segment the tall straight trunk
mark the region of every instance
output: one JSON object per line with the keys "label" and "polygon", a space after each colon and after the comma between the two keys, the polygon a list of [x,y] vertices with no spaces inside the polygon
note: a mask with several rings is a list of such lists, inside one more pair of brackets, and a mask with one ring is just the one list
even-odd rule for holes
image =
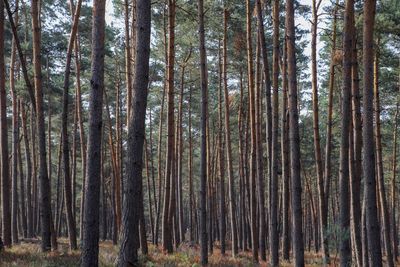
{"label": "tall straight trunk", "polygon": [[[125,52],[125,79],[127,95],[127,114],[130,114],[131,107],[130,103],[131,103],[132,94],[133,90],[132,75],[132,65],[133,63],[131,53],[132,51],[130,35],[129,16],[129,9],[130,1],[128,0],[124,0],[124,12],[125,40],[125,48],[124,46]],[[129,119],[128,117],[130,116],[127,116],[127,123]],[[132,18],[133,21],[136,18]]]}
{"label": "tall straight trunk", "polygon": [[243,72],[240,68],[240,83],[239,87],[240,91],[240,100],[238,110],[238,126],[239,140],[238,144],[239,148],[239,200],[240,214],[239,228],[240,230],[238,240],[239,245],[242,250],[247,250],[246,239],[247,234],[246,231],[246,219],[245,196],[245,174],[244,149],[243,138],[242,136],[244,132],[243,113],[243,102],[244,104],[243,95]]}
{"label": "tall straight trunk", "polygon": [[279,151],[278,140],[279,118],[279,98],[278,88],[279,78],[279,7],[279,0],[275,0],[273,6],[273,57],[273,86],[272,109],[272,142],[271,146],[272,154],[271,160],[272,164],[270,196],[271,205],[270,208],[270,229],[269,236],[271,260],[270,262],[272,266],[277,266],[279,263],[279,246],[278,223],[278,169]]}
{"label": "tall straight trunk", "polygon": [[39,0],[32,0],[31,10],[32,14],[33,47],[34,77],[36,104],[36,124],[39,152],[39,162],[40,202],[40,217],[42,241],[42,251],[46,251],[51,249],[51,199],[50,184],[47,169],[46,146],[46,141],[44,121],[43,99],[41,65],[41,39],[40,16],[40,4]]}
{"label": "tall straight trunk", "polygon": [[[18,147],[18,160],[19,170],[18,168],[20,179],[20,208],[22,225],[23,235],[24,238],[27,238],[27,227],[28,229],[27,220],[26,197],[26,193],[27,191],[25,188],[25,179],[23,169],[23,165],[21,149],[21,145],[19,142]],[[20,112],[20,107],[19,109],[20,103],[21,102],[19,99],[18,104],[18,112]]]}
{"label": "tall straight trunk", "polygon": [[81,154],[82,174],[82,185],[80,205],[80,241],[83,237],[83,223],[84,207],[85,191],[86,169],[86,156],[87,156],[85,132],[83,124],[83,117],[81,93],[80,70],[80,62],[81,62],[79,46],[79,35],[77,32],[77,38],[75,38],[74,51],[75,62],[76,74],[76,98],[77,112],[77,116],[79,127],[80,149]]}
{"label": "tall straight trunk", "polygon": [[90,100],[88,148],[87,161],[87,171],[85,187],[84,216],[82,260],[81,266],[98,266],[98,254],[99,250],[98,246],[99,234],[99,214],[101,163],[102,123],[103,98],[104,82],[104,57],[105,51],[104,47],[105,31],[105,0],[94,0],[93,5],[93,12],[92,47],[92,63],[91,70],[92,74],[91,81]]}
{"label": "tall straight trunk", "polygon": [[317,47],[318,21],[319,17],[318,13],[321,1],[312,0],[312,28],[311,30],[312,34],[311,49],[312,71],[312,82],[313,116],[314,152],[315,157],[316,169],[318,184],[319,210],[319,226],[321,230],[322,251],[325,263],[329,263],[329,251],[327,233],[327,211],[325,199],[324,184],[323,170],[320,139],[319,122],[318,90],[317,63]]}
{"label": "tall straight trunk", "polygon": [[397,230],[396,224],[397,226],[396,215],[396,186],[397,164],[397,157],[398,123],[397,121],[399,116],[399,99],[397,98],[396,108],[394,120],[393,139],[392,165],[391,189],[391,227],[392,225],[391,232],[391,237],[393,252],[393,258],[395,262],[397,261],[398,251],[398,235]]}
{"label": "tall straight trunk", "polygon": [[251,147],[250,170],[250,194],[251,200],[250,204],[251,222],[251,230],[252,250],[253,260],[258,262],[258,248],[259,242],[258,238],[257,215],[256,180],[256,154],[257,146],[256,142],[255,101],[255,92],[253,64],[252,40],[251,19],[251,12],[252,8],[249,0],[246,0],[246,14],[247,22],[246,20],[247,36],[247,60],[248,68],[249,100],[250,118],[251,140]]}
{"label": "tall straight trunk", "polygon": [[333,18],[333,26],[331,54],[331,58],[329,74],[329,79],[328,102],[328,112],[326,127],[325,157],[324,186],[324,192],[326,209],[329,210],[329,198],[331,179],[331,166],[332,142],[333,112],[333,93],[335,82],[335,63],[334,59],[336,51],[336,40],[337,32],[336,28],[337,24],[338,0],[337,0],[335,6]]}
{"label": "tall straight trunk", "polygon": [[[70,250],[77,250],[76,231],[76,225],[72,207],[73,207],[72,202],[73,201],[72,194],[72,188],[70,168],[69,142],[68,129],[68,117],[69,109],[68,111],[69,99],[69,83],[71,60],[76,36],[78,28],[79,19],[82,0],[78,0],[75,11],[73,17],[73,22],[69,41],[67,50],[65,71],[64,72],[63,97],[62,126],[63,161],[64,179],[64,186],[65,204],[67,216],[67,222]],[[71,11],[72,9],[72,1],[71,3]]]}
{"label": "tall straight trunk", "polygon": [[[377,170],[378,188],[379,192],[379,196],[381,207],[382,220],[381,221],[383,228],[384,241],[387,260],[388,267],[393,267],[394,265],[392,249],[391,241],[390,228],[390,223],[387,200],[386,197],[384,177],[382,146],[381,124],[380,119],[380,109],[379,81],[379,52],[375,50],[374,68],[373,66],[374,78],[374,99],[375,127],[376,152]],[[377,46],[379,50],[380,43],[380,37],[378,37]]]}
{"label": "tall straight trunk", "polygon": [[[221,58],[221,46],[219,41],[219,47],[218,51],[219,59],[219,81],[218,104],[218,147],[219,145],[218,154],[218,160],[219,192],[220,193],[219,200],[219,217],[220,219],[219,226],[221,250],[221,254],[225,256],[226,248],[226,223],[225,184],[225,140],[223,132],[223,116],[222,112],[223,98],[222,78],[223,76],[222,71],[223,66]],[[224,9],[224,45],[223,49],[225,53],[226,29],[227,11],[228,10]],[[225,56],[224,59],[225,62]]]}
{"label": "tall straight trunk", "polygon": [[302,204],[301,197],[302,193],[300,169],[300,148],[298,104],[297,97],[297,73],[296,66],[295,43],[294,13],[293,0],[287,0],[286,5],[287,52],[288,62],[288,76],[289,98],[289,130],[290,152],[291,178],[291,197],[292,209],[293,233],[292,237],[293,243],[293,252],[296,266],[304,266],[304,251],[302,225]]}
{"label": "tall straight trunk", "polygon": [[[290,181],[289,152],[289,148],[288,107],[288,91],[287,62],[287,38],[284,39],[282,70],[282,111],[281,130],[282,172],[282,181],[283,185],[282,196],[282,208],[283,212],[282,217],[282,256],[284,260],[289,260],[290,244],[290,235],[289,231],[290,225],[289,213],[290,203]],[[286,37],[286,31],[285,34]]]}
{"label": "tall straight trunk", "polygon": [[363,95],[363,150],[363,170],[365,182],[364,191],[366,214],[367,237],[369,250],[369,260],[370,266],[378,267],[382,266],[382,257],[380,237],[380,226],[378,220],[376,189],[377,188],[375,174],[375,151],[373,127],[373,62],[374,58],[373,45],[373,38],[376,4],[376,0],[366,0],[364,6],[363,37],[363,53],[364,75],[363,80],[364,84]]}
{"label": "tall straight trunk", "polygon": [[[12,140],[12,157],[13,161],[12,172],[12,224],[11,226],[12,230],[12,243],[18,243],[18,206],[19,208],[18,199],[18,162],[19,132],[19,115],[17,95],[15,89],[15,75],[16,49],[15,40],[13,37],[10,65],[10,77],[9,81],[10,83],[10,91],[12,98],[12,115],[13,113],[12,124],[13,131]],[[18,7],[19,1],[17,0],[15,3],[15,7],[16,11],[15,16],[15,20],[18,24]],[[25,212],[25,210],[20,210],[21,214]]]}
{"label": "tall straight trunk", "polygon": [[172,200],[174,197],[175,193],[173,185],[175,177],[173,173],[174,157],[175,128],[174,125],[174,74],[175,52],[175,0],[168,0],[168,34],[169,32],[168,47],[167,72],[167,84],[168,106],[168,119],[167,130],[168,134],[167,139],[167,144],[165,174],[165,190],[163,212],[162,230],[163,248],[171,254],[173,251],[172,222],[173,218],[169,215],[172,215],[172,207],[173,205]]}
{"label": "tall straight trunk", "polygon": [[189,187],[189,232],[190,230],[189,237],[191,245],[194,241],[195,233],[195,228],[194,224],[195,222],[193,217],[196,210],[194,208],[193,184],[193,160],[192,151],[193,147],[192,138],[192,117],[191,119],[192,111],[191,103],[192,99],[192,87],[190,87],[189,90],[188,114],[188,139],[189,145],[188,154],[189,152],[188,161],[188,165]]}
{"label": "tall straight trunk", "polygon": [[176,152],[177,158],[177,192],[178,202],[177,200],[178,208],[178,222],[179,238],[182,243],[185,238],[184,220],[183,201],[183,176],[182,172],[183,154],[183,128],[182,130],[183,124],[183,100],[184,96],[185,76],[186,65],[191,55],[191,49],[189,53],[184,60],[181,67],[180,90],[178,110],[177,136],[177,140],[178,140]]}
{"label": "tall straight trunk", "polygon": [[[148,200],[149,204],[148,206],[149,208],[149,215],[150,227],[152,240],[154,243],[154,225],[153,202],[153,198],[151,190],[150,176],[151,176],[149,164],[150,159],[149,158],[148,143],[146,138],[144,141],[144,161],[146,173],[147,187]],[[150,125],[151,123],[151,118],[150,120]],[[151,110],[148,111],[151,113]]]}
{"label": "tall straight trunk", "polygon": [[32,146],[31,156],[32,158],[32,165],[33,169],[32,174],[32,198],[33,212],[32,210],[33,216],[33,232],[35,236],[37,235],[39,226],[38,225],[38,201],[37,170],[37,141],[35,117],[34,109],[32,108],[31,107],[30,114],[30,131]]}
{"label": "tall straight trunk", "polygon": [[340,166],[339,179],[340,201],[339,207],[340,211],[340,262],[341,266],[349,266],[351,262],[350,225],[350,214],[349,169],[349,135],[351,112],[350,108],[352,75],[351,77],[352,63],[352,47],[354,35],[354,0],[347,0],[345,8],[344,34],[343,41],[343,86],[341,96],[342,96],[341,119],[341,130],[340,153]]}
{"label": "tall straight trunk", "polygon": [[199,38],[200,64],[200,77],[201,99],[201,122],[200,126],[201,130],[200,159],[200,229],[201,263],[204,267],[208,264],[207,233],[207,209],[206,211],[207,203],[207,179],[211,177],[207,177],[207,128],[208,106],[208,91],[207,68],[207,58],[205,44],[204,14],[203,0],[198,0],[198,16],[199,26],[198,30]]}
{"label": "tall straight trunk", "polygon": [[232,256],[235,257],[238,252],[237,223],[236,218],[236,197],[234,177],[233,170],[233,163],[231,143],[231,139],[230,120],[229,97],[227,79],[227,69],[228,65],[227,52],[227,43],[228,39],[227,32],[227,28],[228,12],[225,8],[224,13],[224,29],[223,52],[223,65],[222,65],[224,97],[225,107],[225,138],[228,175],[229,199],[230,221],[230,225],[232,244]]}
{"label": "tall straight trunk", "polygon": [[[136,31],[137,35],[136,42],[136,53],[134,87],[133,97],[132,101],[133,105],[129,120],[128,136],[127,167],[127,177],[124,189],[124,202],[121,247],[118,260],[118,266],[125,266],[138,264],[137,252],[138,246],[137,237],[139,229],[139,220],[143,221],[140,225],[142,231],[141,240],[147,245],[146,239],[143,235],[144,227],[143,204],[142,181],[143,148],[145,133],[145,121],[149,75],[150,36],[151,24],[151,0],[137,0],[137,16]],[[142,245],[142,251],[146,254],[147,246]]]}
{"label": "tall straight trunk", "polygon": [[350,176],[351,182],[350,181],[351,191],[351,219],[352,237],[355,249],[354,254],[355,254],[358,266],[362,266],[362,256],[361,233],[361,228],[357,226],[361,225],[361,199],[360,192],[362,169],[362,130],[361,119],[360,96],[358,66],[357,43],[355,38],[353,41],[353,51],[352,55],[353,59],[352,70],[352,101],[353,133],[354,159],[354,169]]}
{"label": "tall straight trunk", "polygon": [[32,189],[32,184],[31,186],[32,178],[32,167],[29,138],[28,135],[26,114],[25,109],[25,105],[23,101],[21,101],[20,104],[21,117],[23,137],[24,141],[25,152],[26,170],[26,192],[27,226],[27,237],[29,238],[33,237],[34,233],[33,224],[33,219],[32,194],[31,195]]}
{"label": "tall straight trunk", "polygon": [[4,57],[5,57],[4,44],[5,40],[4,39],[4,4],[3,1],[0,5],[0,51],[0,112],[1,128],[2,130],[0,135],[1,151],[1,164],[2,190],[1,194],[2,208],[2,231],[3,241],[5,246],[11,246],[12,239],[11,234],[11,218],[10,195],[9,161],[8,146],[8,139],[6,105],[6,100],[5,81],[6,77]]}

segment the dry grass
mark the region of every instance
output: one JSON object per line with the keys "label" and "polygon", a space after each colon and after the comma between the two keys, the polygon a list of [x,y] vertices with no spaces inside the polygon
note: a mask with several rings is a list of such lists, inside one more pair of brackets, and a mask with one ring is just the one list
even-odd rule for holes
{"label": "dry grass", "polygon": [[[59,239],[59,250],[46,253],[41,253],[38,240],[24,240],[19,245],[6,249],[0,253],[0,267],[18,266],[19,267],[70,267],[79,266],[80,256],[80,251],[69,252],[68,244],[66,239]],[[172,267],[188,267],[200,266],[199,247],[182,244],[174,254],[166,254],[160,248],[153,245],[149,245],[149,255],[140,255],[140,261],[142,266],[151,267],[159,266]],[[252,256],[251,252],[240,252],[236,258],[231,258],[229,249],[225,255],[221,255],[218,245],[214,249],[214,254],[209,256],[209,267],[219,266],[223,267],[236,266],[250,267],[253,266],[268,266],[266,262],[262,262],[255,264],[252,260]],[[99,264],[104,267],[115,266],[118,248],[108,241],[100,243],[100,251]],[[322,262],[321,255],[314,253],[306,253],[305,258],[306,266],[322,266]],[[293,262],[283,262],[279,265],[285,267],[293,266]],[[333,258],[330,266],[338,266],[338,259]]]}

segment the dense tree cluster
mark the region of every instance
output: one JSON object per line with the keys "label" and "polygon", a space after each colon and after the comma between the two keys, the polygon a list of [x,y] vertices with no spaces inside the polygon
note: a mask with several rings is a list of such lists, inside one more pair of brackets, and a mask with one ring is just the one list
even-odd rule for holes
{"label": "dense tree cluster", "polygon": [[118,248],[117,266],[141,266],[140,254],[149,254],[148,244],[159,246],[169,255],[187,244],[195,247],[199,243],[199,264],[208,265],[208,256],[218,249],[224,255],[235,258],[242,252],[250,251],[254,262],[267,261],[272,267],[289,260],[296,266],[306,265],[305,253],[315,251],[321,266],[337,260],[341,266],[395,266],[399,261],[400,208],[398,166],[398,136],[400,73],[400,2],[396,0],[280,0],[184,1],[116,0],[110,1],[0,0],[0,123],[1,227],[0,250],[38,237],[43,252],[57,250],[59,237],[68,237],[70,250],[81,250],[81,266],[99,266],[99,242],[110,239]]}

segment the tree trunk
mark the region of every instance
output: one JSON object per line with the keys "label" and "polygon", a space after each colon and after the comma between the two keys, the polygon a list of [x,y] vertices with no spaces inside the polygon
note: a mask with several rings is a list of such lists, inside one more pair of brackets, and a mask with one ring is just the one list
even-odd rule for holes
{"label": "tree trunk", "polygon": [[272,161],[271,175],[270,202],[271,200],[270,213],[271,214],[270,221],[270,233],[269,237],[271,258],[270,262],[272,266],[278,266],[279,262],[279,256],[278,211],[278,172],[279,150],[278,142],[279,118],[279,101],[278,97],[279,69],[279,6],[279,0],[275,0],[273,6],[273,26],[274,30],[273,37],[273,87],[272,110],[272,143],[271,148],[272,152],[271,163]]}
{"label": "tree trunk", "polygon": [[397,98],[396,108],[394,120],[393,139],[392,165],[391,191],[391,227],[392,225],[391,233],[391,237],[393,249],[393,258],[395,262],[397,262],[398,250],[398,233],[396,232],[397,226],[396,228],[397,223],[396,218],[396,186],[397,164],[397,151],[398,129],[398,122],[397,122],[399,115],[399,98]]}
{"label": "tree trunk", "polygon": [[[10,91],[12,98],[12,112],[13,116],[12,121],[13,134],[12,139],[12,157],[13,161],[12,172],[12,226],[11,224],[12,232],[12,243],[14,244],[18,243],[18,206],[19,208],[18,199],[18,162],[19,154],[18,156],[19,138],[19,115],[17,95],[15,89],[15,65],[16,49],[15,40],[13,37],[10,65]],[[19,1],[17,0],[15,3],[15,20],[18,24],[18,7]],[[19,212],[24,213],[25,211],[24,209]],[[23,197],[25,196],[21,195]]]}
{"label": "tree trunk", "polygon": [[[73,208],[72,187],[70,172],[69,140],[68,131],[68,117],[69,109],[68,111],[69,99],[69,86],[70,68],[73,49],[78,28],[79,19],[82,0],[78,0],[75,11],[73,17],[73,22],[69,41],[68,46],[66,58],[66,64],[64,73],[63,96],[62,126],[63,161],[64,179],[64,186],[65,204],[67,216],[67,222],[70,250],[77,250],[76,231],[76,225],[75,221],[72,206]],[[72,10],[72,4],[71,7]]]}
{"label": "tree trunk", "polygon": [[288,62],[288,76],[289,98],[289,130],[290,152],[291,178],[291,195],[292,211],[293,233],[292,237],[293,243],[293,248],[295,264],[297,266],[304,266],[304,251],[302,227],[302,204],[301,197],[302,193],[300,169],[300,148],[298,104],[297,97],[297,77],[295,47],[295,39],[294,16],[293,0],[287,0],[286,5],[287,52]]}
{"label": "tree trunk", "polygon": [[207,234],[207,213],[206,209],[207,203],[206,197],[207,197],[207,175],[207,128],[208,106],[208,91],[207,68],[207,60],[205,44],[204,14],[203,0],[198,0],[198,16],[199,26],[198,30],[199,38],[200,64],[201,105],[201,127],[200,162],[200,235],[201,257],[200,261],[203,267],[208,264]]}
{"label": "tree trunk", "polygon": [[362,229],[357,226],[361,225],[361,214],[362,206],[361,208],[360,190],[362,170],[362,130],[361,119],[360,96],[358,68],[358,60],[356,39],[353,40],[353,51],[352,58],[353,56],[352,73],[352,106],[353,128],[354,158],[354,170],[351,174],[350,178],[351,180],[350,184],[351,188],[351,224],[354,247],[355,249],[354,254],[355,254],[358,266],[362,266],[362,256],[361,233]]}
{"label": "tree trunk", "polygon": [[33,224],[33,217],[32,196],[31,198],[32,187],[31,183],[32,179],[32,168],[30,148],[27,126],[26,114],[24,106],[25,105],[23,101],[21,101],[20,104],[21,118],[24,143],[25,150],[26,172],[26,194],[27,226],[27,237],[29,238],[33,237],[34,233]]}
{"label": "tree trunk", "polygon": [[228,12],[225,8],[224,13],[224,29],[223,52],[223,65],[222,65],[224,97],[225,105],[225,138],[228,175],[229,198],[230,220],[230,226],[232,242],[232,256],[235,257],[238,252],[237,226],[236,215],[236,198],[234,177],[233,170],[233,163],[231,143],[230,117],[229,98],[228,88],[227,73],[228,62],[227,55],[227,41],[228,43],[227,28]]}
{"label": "tree trunk", "polygon": [[366,214],[367,236],[369,248],[369,260],[370,266],[378,267],[382,266],[382,258],[380,236],[380,228],[378,220],[376,190],[375,167],[375,163],[373,123],[373,59],[374,55],[373,48],[373,36],[375,16],[376,0],[366,0],[364,6],[363,39],[363,52],[364,74],[363,80],[364,84],[363,95],[363,147],[363,170],[365,182],[364,193],[366,204]]}
{"label": "tree trunk", "polygon": [[354,35],[354,0],[347,0],[345,10],[343,49],[343,81],[342,96],[341,131],[340,154],[340,173],[339,177],[340,199],[340,262],[341,266],[349,266],[351,262],[350,225],[350,213],[349,170],[349,146],[350,112],[350,97],[352,78],[351,74],[352,66],[352,47]]}
{"label": "tree trunk", "polygon": [[92,63],[91,70],[92,70],[90,98],[90,102],[88,147],[87,162],[87,171],[85,189],[84,214],[83,233],[82,266],[98,266],[99,219],[100,183],[101,163],[101,144],[103,97],[104,83],[104,56],[105,52],[104,48],[105,30],[105,0],[95,0],[93,3],[93,18],[92,41]]}
{"label": "tree trunk", "polygon": [[175,193],[174,188],[172,187],[175,177],[173,176],[174,152],[175,131],[174,122],[174,72],[175,50],[175,0],[168,0],[168,20],[169,24],[168,29],[169,34],[168,47],[167,76],[167,84],[168,106],[167,145],[165,173],[165,190],[163,212],[162,230],[163,248],[169,253],[173,253],[172,226],[172,209],[173,203],[171,203]]}
{"label": "tree trunk", "polygon": [[[379,81],[379,55],[378,51],[375,51],[375,57],[373,70],[374,74],[374,99],[375,127],[376,152],[377,168],[377,173],[379,196],[381,207],[382,220],[381,221],[383,228],[384,241],[387,260],[388,267],[393,267],[394,265],[392,251],[391,239],[390,230],[390,222],[386,197],[384,177],[382,146],[381,126],[380,117],[380,98],[378,85]],[[377,46],[379,50],[380,40],[378,36]]]}
{"label": "tree trunk", "polygon": [[51,249],[51,199],[50,184],[47,169],[46,146],[46,141],[44,121],[43,99],[41,71],[41,40],[40,17],[40,7],[39,0],[32,0],[32,21],[33,43],[34,78],[36,101],[36,124],[38,141],[39,151],[39,166],[40,196],[40,217],[42,241],[42,251],[46,251]]}
{"label": "tree trunk", "polygon": [[289,213],[290,203],[290,184],[289,153],[289,145],[288,112],[288,95],[287,88],[288,84],[287,69],[287,39],[285,38],[284,40],[282,70],[282,110],[281,133],[281,140],[282,162],[282,179],[283,183],[282,198],[282,208],[283,212],[282,217],[282,256],[284,260],[289,260],[290,244],[290,235],[289,231],[290,225]]}
{"label": "tree trunk", "polygon": [[258,260],[258,248],[259,242],[258,237],[257,218],[257,214],[256,181],[256,154],[257,146],[256,142],[255,101],[255,92],[253,64],[252,40],[251,21],[251,12],[252,8],[249,0],[246,1],[247,33],[247,62],[248,66],[249,100],[250,118],[251,140],[251,147],[250,170],[250,194],[251,200],[250,204],[251,222],[251,230],[252,250],[253,260],[257,262]]}
{"label": "tree trunk", "polygon": [[3,13],[4,7],[3,1],[0,5],[0,10],[3,10],[0,13],[0,71],[0,109],[1,129],[2,129],[0,137],[1,141],[1,164],[2,190],[1,194],[2,206],[2,231],[3,241],[5,246],[11,246],[11,211],[10,204],[9,165],[8,142],[7,120],[6,107],[5,74],[6,74],[5,70],[4,53],[5,52],[4,47],[4,11]]}

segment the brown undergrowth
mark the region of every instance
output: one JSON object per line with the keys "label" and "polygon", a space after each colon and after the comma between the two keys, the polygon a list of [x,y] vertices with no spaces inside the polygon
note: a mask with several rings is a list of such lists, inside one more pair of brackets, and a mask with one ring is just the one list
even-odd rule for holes
{"label": "brown undergrowth", "polygon": [[[0,267],[7,267],[11,266],[26,267],[70,267],[79,266],[80,260],[80,251],[69,251],[67,239],[59,239],[59,250],[46,253],[40,252],[40,247],[39,240],[35,239],[23,240],[17,245],[11,248],[7,248],[0,253]],[[140,255],[140,266],[151,267],[161,266],[168,267],[193,267],[200,266],[199,248],[197,245],[191,246],[188,244],[183,244],[172,254],[167,254],[163,252],[161,248],[150,244],[149,247],[149,255]],[[245,252],[240,252],[236,258],[231,258],[229,249],[225,255],[221,255],[218,245],[214,248],[213,254],[209,256],[209,267],[226,267],[233,266],[244,267],[259,266],[263,267],[269,265],[262,261],[257,264],[252,261],[252,256],[251,251]],[[107,267],[115,266],[118,251],[118,247],[113,245],[111,241],[100,242],[100,251],[99,262],[100,266]],[[305,258],[306,262],[306,266],[322,266],[321,255],[313,253],[306,253]],[[286,267],[293,266],[292,262],[281,262],[280,266]],[[338,266],[338,261],[333,258],[330,266]]]}

